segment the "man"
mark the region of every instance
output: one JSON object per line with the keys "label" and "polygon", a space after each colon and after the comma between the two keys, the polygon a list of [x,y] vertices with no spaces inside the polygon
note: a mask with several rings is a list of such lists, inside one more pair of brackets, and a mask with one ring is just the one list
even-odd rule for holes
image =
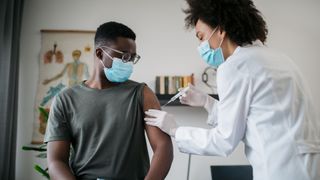
{"label": "man", "polygon": [[[94,70],[89,80],[66,90],[56,96],[51,108],[45,140],[48,144],[48,160],[49,172],[51,179],[95,179],[99,178],[106,179],[128,179],[132,180],[145,179],[164,179],[169,171],[173,156],[172,143],[170,137],[157,128],[144,124],[144,111],[153,108],[159,109],[160,105],[152,91],[144,84],[128,80],[132,72],[133,66],[141,57],[136,54],[135,33],[125,25],[114,22],[109,22],[101,25],[97,30],[95,37],[95,47]],[[144,133],[145,129],[154,153],[150,166]],[[70,144],[72,148],[71,154],[70,151]],[[68,164],[70,154],[70,165]]]}

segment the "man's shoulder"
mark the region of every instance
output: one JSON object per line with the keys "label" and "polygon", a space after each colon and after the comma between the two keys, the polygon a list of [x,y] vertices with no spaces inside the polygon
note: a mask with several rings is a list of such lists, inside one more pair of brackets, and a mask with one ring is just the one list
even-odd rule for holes
{"label": "man's shoulder", "polygon": [[72,96],[77,89],[79,89],[81,85],[77,84],[79,85],[73,85],[75,86],[65,88],[58,93],[57,95],[59,98],[63,98]]}
{"label": "man's shoulder", "polygon": [[131,80],[129,80],[124,84],[134,86],[143,86],[146,84],[143,82],[139,82]]}

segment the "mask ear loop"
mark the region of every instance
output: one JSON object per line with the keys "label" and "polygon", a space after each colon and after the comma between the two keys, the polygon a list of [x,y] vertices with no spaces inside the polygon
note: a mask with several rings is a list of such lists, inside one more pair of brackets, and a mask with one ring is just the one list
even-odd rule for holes
{"label": "mask ear loop", "polygon": [[[101,48],[100,48],[109,58],[113,60],[113,59],[106,51]],[[110,69],[106,67],[102,61],[102,58],[100,61],[104,68]]]}
{"label": "mask ear loop", "polygon": [[212,32],[208,39],[206,40],[209,44],[210,48],[211,48],[209,41],[218,28],[218,25]]}
{"label": "mask ear loop", "polygon": [[212,32],[208,39],[208,41],[209,41],[218,28],[217,26]]}
{"label": "mask ear loop", "polygon": [[223,37],[219,45],[220,49],[221,47],[221,46],[224,40],[224,37]]}
{"label": "mask ear loop", "polygon": [[223,37],[219,45],[220,49],[221,47],[221,46],[224,40],[224,39]]}
{"label": "mask ear loop", "polygon": [[223,58],[224,60],[224,57],[221,46],[224,40],[224,37],[223,37],[220,43],[219,47],[221,50]]}
{"label": "mask ear loop", "polygon": [[100,48],[107,56],[113,60],[113,59],[104,49]]}
{"label": "mask ear loop", "polygon": [[106,68],[103,62],[102,61],[101,59],[100,62],[104,68]]}

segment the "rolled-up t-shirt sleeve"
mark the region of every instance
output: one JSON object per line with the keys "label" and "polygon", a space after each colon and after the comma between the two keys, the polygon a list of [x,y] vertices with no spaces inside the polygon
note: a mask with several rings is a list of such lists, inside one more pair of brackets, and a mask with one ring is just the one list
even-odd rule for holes
{"label": "rolled-up t-shirt sleeve", "polygon": [[56,96],[53,101],[50,110],[47,127],[46,130],[44,141],[46,143],[52,141],[57,141],[64,140],[69,141],[71,140],[70,131],[66,114],[61,100],[59,96]]}

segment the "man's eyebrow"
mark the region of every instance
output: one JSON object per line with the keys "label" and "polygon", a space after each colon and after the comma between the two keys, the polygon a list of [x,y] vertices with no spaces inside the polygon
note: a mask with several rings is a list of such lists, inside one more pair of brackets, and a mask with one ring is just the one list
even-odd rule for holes
{"label": "man's eyebrow", "polygon": [[130,52],[126,49],[117,48],[117,50],[121,51],[122,52],[126,53]]}
{"label": "man's eyebrow", "polygon": [[137,53],[136,52],[132,53],[131,54],[130,52],[126,50],[122,50],[118,49],[124,53],[129,53],[132,55],[136,55]]}

